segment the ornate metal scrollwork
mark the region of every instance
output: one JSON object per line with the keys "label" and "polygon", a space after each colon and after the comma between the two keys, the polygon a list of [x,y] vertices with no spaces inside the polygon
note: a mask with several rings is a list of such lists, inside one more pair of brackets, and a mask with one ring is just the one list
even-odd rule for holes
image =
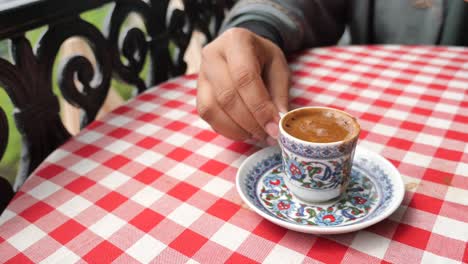
{"label": "ornate metal scrollwork", "polygon": [[[16,124],[22,136],[23,144],[21,166],[15,185],[20,186],[26,178],[48,154],[68,139],[70,135],[64,127],[59,116],[59,103],[53,92],[53,68],[59,48],[67,38],[78,36],[86,40],[93,51],[97,64],[93,65],[89,60],[82,56],[74,56],[64,61],[59,67],[58,82],[62,95],[67,101],[83,110],[82,127],[93,121],[106,96],[110,85],[111,75],[135,86],[138,92],[144,91],[148,86],[160,83],[171,77],[184,73],[187,68],[183,58],[193,32],[197,30],[203,33],[210,41],[220,26],[226,10],[231,7],[234,1],[230,0],[182,0],[185,10],[175,9],[168,15],[169,0],[115,0],[115,5],[108,19],[104,35],[94,26],[79,18],[82,7],[77,11],[75,16],[65,16],[54,22],[48,18],[42,23],[50,26],[40,40],[35,53],[21,31],[16,33],[12,41],[13,64],[0,57],[0,85],[4,87],[15,108],[14,116]],[[137,13],[143,20],[144,30],[134,27],[122,33],[121,29],[130,13]],[[6,121],[2,119],[2,110],[0,105],[0,158],[6,143],[5,131]],[[140,76],[148,56],[150,61],[149,74],[146,83]],[[93,8],[99,5],[96,0],[89,8]],[[34,21],[31,25],[37,26],[41,23]],[[23,21],[21,30],[28,24]]]}

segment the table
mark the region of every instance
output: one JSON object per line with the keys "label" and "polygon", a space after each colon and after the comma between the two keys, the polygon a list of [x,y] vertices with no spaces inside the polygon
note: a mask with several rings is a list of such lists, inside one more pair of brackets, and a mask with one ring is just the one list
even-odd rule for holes
{"label": "table", "polygon": [[388,158],[401,172],[407,191],[402,205],[390,218],[362,231],[343,235],[317,236],[293,232],[273,225],[256,214],[241,201],[234,185],[236,170],[245,158],[260,148],[251,142],[234,142],[214,133],[195,111],[196,75],[189,75],[171,80],[139,96],[88,127],[49,156],[21,188],[0,219],[0,262],[15,263],[71,263],[75,262],[156,263],[319,263],[383,263],[451,263],[468,262],[468,49],[460,48],[404,46],[350,46],[308,50],[291,58],[290,64],[293,74],[291,106],[320,105],[340,108],[358,117],[362,128],[360,144]]}

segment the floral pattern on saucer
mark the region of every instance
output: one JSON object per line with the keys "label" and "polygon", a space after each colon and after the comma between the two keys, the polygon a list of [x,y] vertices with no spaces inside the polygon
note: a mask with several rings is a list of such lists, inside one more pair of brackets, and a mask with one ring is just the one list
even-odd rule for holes
{"label": "floral pattern on saucer", "polygon": [[365,217],[377,207],[379,198],[376,186],[372,181],[357,170],[352,171],[350,182],[346,192],[342,198],[332,204],[324,206],[307,204],[295,199],[288,189],[283,180],[283,172],[280,164],[264,175],[258,184],[258,196],[261,203],[269,212],[282,219],[300,224],[327,226],[345,225],[351,222],[356,221]]}
{"label": "floral pattern on saucer", "polygon": [[393,187],[388,175],[378,165],[362,157],[356,157],[351,173],[351,179],[345,194],[337,201],[327,204],[308,204],[299,200],[292,195],[284,182],[281,152],[264,158],[254,166],[245,179],[245,186],[249,199],[257,208],[274,217],[293,224],[322,227],[344,226],[372,219],[388,208],[393,198]]}

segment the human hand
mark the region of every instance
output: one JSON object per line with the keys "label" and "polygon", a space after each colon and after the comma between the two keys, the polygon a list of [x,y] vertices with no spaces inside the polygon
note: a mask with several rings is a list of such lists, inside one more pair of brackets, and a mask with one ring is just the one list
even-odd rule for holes
{"label": "human hand", "polygon": [[288,112],[289,69],[283,53],[274,43],[245,29],[233,28],[225,32],[203,49],[202,54],[202,60],[197,87],[197,110],[201,118],[208,122],[216,132],[235,140],[242,140],[250,138],[261,140],[267,139],[270,144],[274,142],[278,135],[279,112]]}

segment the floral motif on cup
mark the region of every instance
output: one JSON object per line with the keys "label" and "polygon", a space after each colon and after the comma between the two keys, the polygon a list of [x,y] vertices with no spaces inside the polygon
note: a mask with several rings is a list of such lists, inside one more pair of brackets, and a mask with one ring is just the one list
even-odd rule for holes
{"label": "floral motif on cup", "polygon": [[324,189],[333,189],[338,187],[346,180],[344,175],[349,175],[349,165],[343,165],[349,163],[347,159],[337,159],[329,161],[320,161],[312,160],[314,161],[298,160],[296,156],[290,157],[285,153],[283,151],[284,168],[289,180],[295,182],[293,183],[305,188],[318,189],[326,190]]}
{"label": "floral motif on cup", "polygon": [[379,197],[377,189],[371,180],[358,170],[353,170],[348,187],[345,194],[337,201],[333,204],[328,206],[313,205],[304,203],[294,198],[290,192],[282,179],[283,171],[282,166],[279,164],[274,168],[258,183],[259,187],[258,198],[263,207],[270,213],[277,217],[294,223],[301,224],[321,226],[331,226],[346,225],[360,220],[368,216],[378,205]]}
{"label": "floral motif on cup", "polygon": [[344,143],[338,146],[312,146],[300,143],[296,141],[291,140],[283,135],[280,135],[279,139],[282,146],[292,153],[302,157],[308,158],[319,159],[324,159],[337,158],[350,153],[357,143],[357,139]]}

